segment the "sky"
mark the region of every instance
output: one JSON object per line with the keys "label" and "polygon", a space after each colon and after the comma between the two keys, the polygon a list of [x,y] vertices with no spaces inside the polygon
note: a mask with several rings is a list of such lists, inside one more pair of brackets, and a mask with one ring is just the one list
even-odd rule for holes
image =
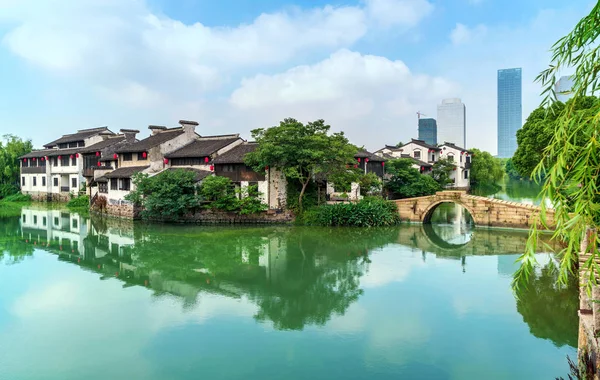
{"label": "sky", "polygon": [[550,46],[567,32],[591,9],[593,2],[581,0],[313,0],[0,0],[0,135],[9,133],[33,140],[35,148],[75,130],[105,126],[116,132],[121,128],[140,129],[139,138],[149,135],[147,125],[177,126],[180,119],[199,121],[197,132],[202,135],[237,133],[251,141],[251,129],[272,127],[288,116],[306,122],[323,118],[333,131],[344,131],[353,144],[372,150],[417,137],[417,111],[434,118],[441,99],[459,97],[467,106],[467,148],[477,148],[497,154],[496,70],[521,66],[523,70],[523,119],[540,104],[540,85],[533,80],[550,63]]}

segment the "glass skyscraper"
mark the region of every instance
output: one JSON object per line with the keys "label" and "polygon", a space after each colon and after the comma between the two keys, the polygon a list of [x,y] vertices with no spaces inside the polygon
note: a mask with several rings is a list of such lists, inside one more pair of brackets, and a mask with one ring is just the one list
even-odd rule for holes
{"label": "glass skyscraper", "polygon": [[522,126],[522,68],[498,69],[497,100],[497,106],[498,120],[497,124],[498,142],[498,157],[503,158],[508,158],[512,157],[517,148],[517,142],[516,133]]}
{"label": "glass skyscraper", "polygon": [[431,118],[420,118],[418,121],[418,139],[423,141],[428,144],[433,145],[437,145],[437,124],[435,119]]}
{"label": "glass skyscraper", "polygon": [[460,98],[452,98],[448,99],[443,99],[441,104],[438,105],[437,110],[437,139],[441,145],[446,142],[452,143],[463,148],[466,148],[466,106],[462,103]]}

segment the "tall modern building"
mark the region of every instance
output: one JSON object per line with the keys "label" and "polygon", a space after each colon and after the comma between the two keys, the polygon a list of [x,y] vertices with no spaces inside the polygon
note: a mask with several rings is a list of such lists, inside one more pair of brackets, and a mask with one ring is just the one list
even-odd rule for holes
{"label": "tall modern building", "polygon": [[572,89],[574,83],[572,78],[569,76],[563,76],[555,83],[555,91],[557,99],[558,100],[564,103],[571,98],[573,94],[571,93]]}
{"label": "tall modern building", "polygon": [[522,126],[522,68],[498,69],[497,98],[497,107],[498,119],[497,123],[498,145],[498,157],[503,158],[508,158],[512,157],[517,148],[517,142],[516,133]]}
{"label": "tall modern building", "polygon": [[459,98],[442,99],[442,104],[439,104],[437,108],[437,139],[440,143],[449,142],[464,148],[466,148],[466,108]]}
{"label": "tall modern building", "polygon": [[437,145],[437,124],[435,119],[431,118],[420,118],[418,121],[418,139],[423,141],[428,144],[433,145]]}

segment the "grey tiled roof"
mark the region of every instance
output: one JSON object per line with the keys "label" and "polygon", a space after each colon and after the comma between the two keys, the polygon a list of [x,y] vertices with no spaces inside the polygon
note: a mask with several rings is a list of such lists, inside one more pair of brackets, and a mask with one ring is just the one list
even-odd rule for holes
{"label": "grey tiled roof", "polygon": [[46,147],[52,146],[63,143],[67,143],[81,141],[87,138],[98,134],[102,132],[108,132],[113,133],[106,127],[99,127],[101,128],[96,128],[79,130],[77,133],[64,135],[60,138],[44,145]]}
{"label": "grey tiled roof", "polygon": [[110,137],[105,140],[89,146],[81,148],[78,148],[80,153],[92,153],[96,152],[101,151],[113,145],[123,141],[126,137],[122,135],[117,135],[119,136]]}
{"label": "grey tiled roof", "polygon": [[235,137],[212,139],[202,139],[196,140],[180,148],[165,155],[166,158],[187,158],[206,157],[210,156],[219,150],[241,139],[236,135]]}
{"label": "grey tiled roof", "polygon": [[125,167],[119,168],[111,172],[104,175],[103,177],[108,178],[131,178],[131,176],[135,174],[143,171],[149,168],[149,166],[136,166],[134,167]]}
{"label": "grey tiled roof", "polygon": [[226,152],[220,155],[213,160],[213,164],[233,164],[244,163],[244,159],[247,154],[256,150],[258,144],[254,142],[245,142]]}
{"label": "grey tiled roof", "polygon": [[[436,146],[425,143],[423,140],[413,139],[411,139],[411,143],[413,143],[424,147],[430,149],[436,150],[440,150],[440,148]],[[406,143],[404,146],[407,145]]]}
{"label": "grey tiled roof", "polygon": [[372,153],[365,150],[360,150],[353,156],[356,158],[368,158],[370,162],[371,161],[377,162],[381,162],[385,161],[385,159]]}
{"label": "grey tiled roof", "polygon": [[147,151],[152,148],[164,143],[184,133],[183,128],[172,128],[148,137],[135,143],[128,145],[117,150],[116,153],[135,153]]}
{"label": "grey tiled roof", "polygon": [[166,170],[172,171],[181,170],[182,170],[194,172],[196,176],[195,177],[196,182],[198,182],[207,177],[213,174],[212,173],[211,171],[207,171],[194,168],[184,167],[171,167]]}

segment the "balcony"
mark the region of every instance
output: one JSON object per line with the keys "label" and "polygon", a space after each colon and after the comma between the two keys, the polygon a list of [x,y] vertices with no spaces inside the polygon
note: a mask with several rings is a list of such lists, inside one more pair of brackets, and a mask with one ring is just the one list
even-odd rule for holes
{"label": "balcony", "polygon": [[70,192],[70,187],[68,186],[61,186],[60,188],[61,192],[68,192],[66,193]]}
{"label": "balcony", "polygon": [[45,174],[46,172],[46,167],[44,166],[40,166],[38,167],[22,167],[21,169],[21,173],[24,174]]}

